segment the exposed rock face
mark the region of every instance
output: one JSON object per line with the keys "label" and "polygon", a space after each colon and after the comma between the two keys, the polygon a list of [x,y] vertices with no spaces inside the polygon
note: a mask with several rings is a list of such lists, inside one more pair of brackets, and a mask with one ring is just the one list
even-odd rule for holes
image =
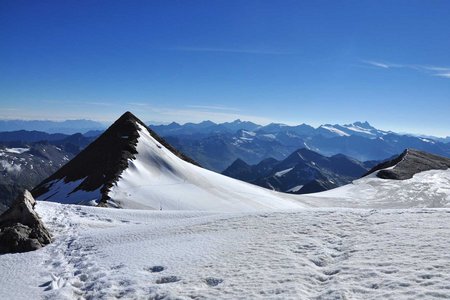
{"label": "exposed rock face", "polygon": [[30,193],[26,189],[23,194],[19,195],[13,203],[11,207],[0,216],[0,254],[32,251],[40,248],[50,243],[51,241],[51,236],[34,209],[36,202]]}
{"label": "exposed rock face", "polygon": [[[407,149],[399,156],[389,161],[383,163],[373,168],[368,174],[378,171],[377,177],[384,179],[404,180],[412,178],[417,173],[432,170],[444,170],[450,168],[450,159],[448,158],[442,157],[428,153],[412,149]],[[394,167],[391,169],[386,169],[386,168]]]}

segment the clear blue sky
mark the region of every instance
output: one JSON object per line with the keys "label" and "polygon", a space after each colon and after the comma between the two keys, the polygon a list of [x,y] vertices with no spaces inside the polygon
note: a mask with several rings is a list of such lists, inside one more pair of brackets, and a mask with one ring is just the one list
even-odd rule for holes
{"label": "clear blue sky", "polygon": [[64,119],[85,118],[106,121],[113,120],[126,110],[131,110],[144,120],[163,122],[176,121],[180,122],[205,120],[222,121],[239,118],[265,123],[272,121],[294,124],[347,123],[364,119],[382,129],[450,136],[450,1],[399,1],[395,0],[383,1],[229,1],[36,1],[2,0],[0,4],[0,118],[47,119]]}

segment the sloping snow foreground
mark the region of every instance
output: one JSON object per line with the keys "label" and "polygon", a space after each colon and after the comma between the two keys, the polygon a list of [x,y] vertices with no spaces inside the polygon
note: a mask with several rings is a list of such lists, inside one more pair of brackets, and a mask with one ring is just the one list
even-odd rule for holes
{"label": "sloping snow foreground", "polygon": [[35,252],[0,256],[0,299],[203,299],[253,299],[257,298],[284,299],[426,299],[449,297],[450,292],[450,209],[378,210],[354,209],[309,209],[287,212],[272,212],[224,213],[134,210],[122,210],[40,202],[35,206],[56,239],[54,243]]}
{"label": "sloping snow foreground", "polygon": [[137,123],[140,127],[136,158],[129,161],[128,168],[124,170],[117,184],[113,186],[108,194],[111,198],[109,205],[135,209],[192,210],[222,211],[227,212],[252,211],[275,209],[293,209],[305,207],[291,195],[278,193],[198,167],[179,158],[155,140],[143,126]]}

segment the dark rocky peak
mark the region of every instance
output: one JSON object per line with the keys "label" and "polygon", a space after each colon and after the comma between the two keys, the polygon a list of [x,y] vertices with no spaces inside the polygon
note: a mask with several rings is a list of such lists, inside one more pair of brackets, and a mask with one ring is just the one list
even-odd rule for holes
{"label": "dark rocky peak", "polygon": [[[420,172],[432,170],[444,170],[450,168],[450,159],[414,149],[406,149],[403,153],[393,159],[380,164],[371,169],[366,175],[378,171],[377,177],[384,179],[404,180],[412,178],[416,174]],[[390,167],[392,169],[385,170]]]}

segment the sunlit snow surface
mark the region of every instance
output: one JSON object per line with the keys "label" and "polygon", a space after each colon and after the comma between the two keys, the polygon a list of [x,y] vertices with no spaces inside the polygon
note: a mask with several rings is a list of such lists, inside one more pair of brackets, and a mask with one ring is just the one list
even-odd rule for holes
{"label": "sunlit snow surface", "polygon": [[435,170],[427,171],[415,174],[412,179],[402,180],[397,180],[381,179],[372,174],[357,180],[350,184],[324,192],[306,195],[302,196],[302,202],[315,206],[324,207],[331,207],[400,208],[431,208],[450,207],[450,169],[446,170]]}
{"label": "sunlit snow surface", "polygon": [[[422,172],[407,180],[401,181],[380,179],[373,174],[342,187],[322,193],[306,195],[292,195],[277,193],[220,175],[182,161],[161,145],[141,128],[137,154],[110,193],[112,205],[117,204],[126,209],[100,208],[39,201],[36,207],[54,237],[54,242],[38,251],[0,256],[0,299],[290,299],[437,299],[450,298],[450,207],[450,176],[450,170]],[[92,195],[75,194],[65,198],[67,192],[82,182],[67,183],[55,182],[54,196],[64,203],[93,199]]]}
{"label": "sunlit snow surface", "polygon": [[346,209],[307,209],[289,212],[251,213],[237,213],[233,214],[198,212],[122,210],[39,202],[36,207],[56,239],[54,243],[38,251],[22,254],[4,255],[0,257],[1,282],[0,299],[113,299],[121,297],[125,299],[253,299],[428,299],[449,297],[450,288],[450,209],[384,210]]}
{"label": "sunlit snow surface", "polygon": [[183,161],[156,141],[143,126],[138,124],[140,128],[140,135],[137,146],[137,153],[135,159],[129,161],[128,167],[122,174],[117,184],[111,188],[109,195],[113,206],[117,205],[123,208],[140,209],[185,210],[198,210],[232,212],[241,211],[256,211],[276,209],[293,209],[305,207],[291,195],[275,192],[204,169]]}

